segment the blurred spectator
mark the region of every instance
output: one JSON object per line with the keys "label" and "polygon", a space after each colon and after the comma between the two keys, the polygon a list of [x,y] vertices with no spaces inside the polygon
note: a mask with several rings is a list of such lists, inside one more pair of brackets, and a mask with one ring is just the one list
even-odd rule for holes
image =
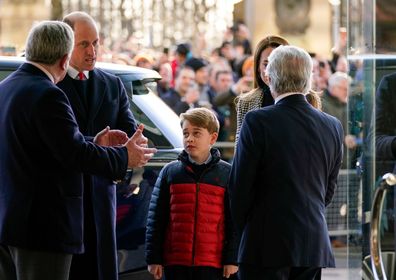
{"label": "blurred spectator", "polygon": [[337,118],[341,123],[343,127],[345,136],[344,141],[344,154],[343,158],[342,169],[348,168],[347,155],[347,149],[354,149],[356,146],[356,137],[348,133],[347,100],[348,102],[348,87],[351,81],[350,77],[346,73],[342,72],[336,72],[331,75],[328,81],[328,89],[324,91],[322,98],[322,105],[323,111]]}
{"label": "blurred spectator", "polygon": [[206,61],[200,58],[198,58],[192,57],[186,61],[185,66],[187,66],[193,69],[195,73],[195,80],[198,86],[198,89],[200,93],[200,97],[199,102],[200,106],[208,107],[211,108],[212,106],[212,96],[208,93],[209,89],[209,78],[208,65]]}
{"label": "blurred spectator", "polygon": [[[180,68],[184,66],[186,60],[192,56],[191,51],[191,47],[189,43],[183,43],[178,45],[177,46],[175,52],[175,57],[173,61],[171,61],[171,64],[173,77],[176,77],[177,73]],[[174,79],[170,85],[174,86],[175,80]]]}
{"label": "blurred spectator", "polygon": [[253,76],[253,71],[254,73],[253,66],[253,57],[251,56],[244,56],[243,58],[239,59],[236,63],[236,68],[235,66],[236,74],[236,80],[237,80],[243,76],[244,76],[243,72],[243,68],[245,64],[245,67],[250,67],[252,71],[251,76],[252,78]]}
{"label": "blurred spectator", "polygon": [[129,56],[127,54],[123,53],[114,53],[112,56],[111,62],[113,63],[127,65],[132,65],[133,63]]}
{"label": "blurred spectator", "polygon": [[175,82],[175,88],[167,92],[162,98],[167,105],[178,115],[185,112],[190,108],[198,107],[199,93],[195,81],[195,73],[191,68],[187,67],[182,67],[179,71],[176,77]]}
{"label": "blurred spectator", "polygon": [[165,63],[169,63],[170,62],[169,55],[169,48],[165,47],[164,47],[157,61],[157,62],[159,66]]}
{"label": "blurred spectator", "polygon": [[135,66],[149,69],[153,69],[154,61],[154,60],[150,55],[143,53],[138,53],[133,59]]}
{"label": "blurred spectator", "polygon": [[237,22],[232,28],[233,34],[234,34],[233,38],[234,42],[234,46],[235,46],[239,45],[243,47],[243,55],[251,55],[252,53],[252,49],[250,41],[250,33],[246,25],[242,22]]}
{"label": "blurred spectator", "polygon": [[[225,138],[222,140],[233,142],[235,142],[235,136],[237,124],[237,120],[236,105],[235,99],[239,94],[248,92],[252,89],[251,85],[253,78],[248,76],[244,76],[239,79],[237,83],[234,84],[232,77],[232,73],[228,71],[219,71],[216,75],[216,80],[215,89],[217,93],[214,99],[214,104],[219,107],[219,110],[223,111],[228,121],[225,126],[226,132]],[[231,154],[223,155],[227,158],[231,158],[233,154],[233,150]]]}
{"label": "blurred spectator", "polygon": [[220,56],[225,58],[234,73],[236,72],[236,63],[237,59],[236,52],[231,42],[223,42],[220,48]]}
{"label": "blurred spectator", "polygon": [[313,66],[312,85],[312,89],[316,91],[322,91],[326,89],[328,85],[328,80],[332,72],[330,65],[330,63],[326,60],[315,54],[314,55],[310,55],[313,61]]}
{"label": "blurred spectator", "polygon": [[341,72],[348,73],[349,70],[347,58],[343,55],[340,55],[337,61],[336,68],[335,67],[336,72]]}
{"label": "blurred spectator", "polygon": [[158,71],[162,78],[162,79],[157,82],[157,95],[162,98],[170,89],[171,88],[172,74],[172,69],[170,64],[168,63],[164,63],[160,65]]}
{"label": "blurred spectator", "polygon": [[[242,76],[248,76],[254,78],[254,61],[253,56],[248,56],[250,57],[247,57],[242,66]],[[251,86],[253,89],[253,84]],[[253,80],[252,81],[253,83]]]}
{"label": "blurred spectator", "polygon": [[331,65],[332,72],[335,72],[339,57],[344,56],[346,55],[347,45],[347,29],[344,27],[340,27],[339,32],[339,36],[337,41],[334,46],[331,50],[332,54]]}

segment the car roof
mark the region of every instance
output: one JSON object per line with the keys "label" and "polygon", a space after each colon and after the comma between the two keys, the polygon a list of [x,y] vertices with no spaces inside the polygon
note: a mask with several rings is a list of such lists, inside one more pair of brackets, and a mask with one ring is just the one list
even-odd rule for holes
{"label": "car roof", "polygon": [[159,74],[159,73],[153,70],[139,67],[119,64],[110,63],[102,62],[97,62],[96,65],[97,67],[102,69],[108,72],[110,72],[119,76],[133,74],[133,79],[131,80],[148,80],[146,79],[158,80],[162,78]]}
{"label": "car roof", "polygon": [[[101,62],[97,62],[96,67],[116,75],[119,76],[127,75],[131,75],[132,81],[136,80],[155,81],[161,79],[161,76],[156,71],[139,67],[117,64]],[[8,56],[0,56],[0,61],[2,69],[8,69],[13,70],[17,69],[20,65],[26,61],[24,57]]]}

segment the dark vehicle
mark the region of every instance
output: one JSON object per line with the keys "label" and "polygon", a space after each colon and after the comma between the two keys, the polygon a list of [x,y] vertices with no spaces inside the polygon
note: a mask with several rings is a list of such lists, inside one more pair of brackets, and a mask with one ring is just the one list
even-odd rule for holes
{"label": "dark vehicle", "polygon": [[[132,111],[137,122],[145,125],[144,135],[149,139],[149,146],[155,147],[159,150],[145,167],[133,169],[129,184],[117,185],[117,238],[120,279],[128,280],[153,279],[147,271],[144,254],[145,233],[147,213],[153,187],[160,170],[167,163],[176,159],[183,147],[182,134],[178,117],[151,89],[161,77],[156,71],[136,67],[106,63],[97,63],[96,67],[120,77],[126,89]],[[18,57],[0,57],[0,82],[18,68],[26,60]]]}

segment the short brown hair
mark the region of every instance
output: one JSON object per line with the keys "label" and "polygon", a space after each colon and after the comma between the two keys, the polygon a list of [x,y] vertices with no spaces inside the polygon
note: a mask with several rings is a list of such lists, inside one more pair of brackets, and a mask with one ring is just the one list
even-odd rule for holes
{"label": "short brown hair", "polygon": [[184,113],[180,114],[181,125],[183,125],[184,121],[188,121],[195,126],[196,126],[207,129],[210,133],[219,132],[219,122],[216,115],[215,114],[212,110],[205,108],[201,107],[203,108],[196,108],[190,109]]}

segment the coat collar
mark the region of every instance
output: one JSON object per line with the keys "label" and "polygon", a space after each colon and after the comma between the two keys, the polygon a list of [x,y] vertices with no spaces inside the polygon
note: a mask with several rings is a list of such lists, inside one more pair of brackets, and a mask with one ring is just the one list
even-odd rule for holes
{"label": "coat collar", "polygon": [[18,68],[20,69],[27,72],[47,78],[49,80],[50,80],[48,76],[40,69],[34,65],[30,63],[24,63]]}
{"label": "coat collar", "polygon": [[292,94],[294,95],[290,95],[283,98],[278,101],[275,106],[282,105],[293,104],[300,103],[304,103],[308,104],[307,99],[306,101],[305,95],[301,94]]}

